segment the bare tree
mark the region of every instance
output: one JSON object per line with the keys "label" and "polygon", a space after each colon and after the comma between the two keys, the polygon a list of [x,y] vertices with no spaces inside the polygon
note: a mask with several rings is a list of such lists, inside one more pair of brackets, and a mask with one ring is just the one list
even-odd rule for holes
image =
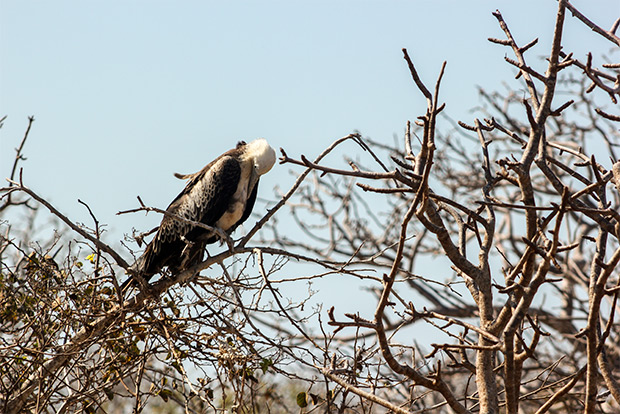
{"label": "bare tree", "polygon": [[[552,43],[544,61],[525,59],[537,40],[521,45],[498,10],[494,14],[506,38],[488,40],[512,51],[506,62],[515,69],[528,94],[480,91],[482,117],[452,123],[439,97],[445,62],[432,89],[421,79],[407,50],[402,50],[415,86],[427,103],[427,111],[406,127],[403,142],[391,145],[354,134],[339,139],[314,159],[289,156],[283,149],[281,163],[303,170],[291,188],[272,204],[246,235],[198,265],[177,274],[165,274],[147,289],[126,295],[118,286],[129,263],[118,250],[104,243],[99,222],[91,211],[93,229],[77,225],[23,183],[17,172],[27,134],[18,148],[8,187],[3,188],[1,214],[19,211],[30,216],[45,208],[65,226],[47,240],[31,240],[36,220],[2,224],[0,299],[2,412],[114,412],[114,401],[129,401],[135,413],[162,400],[187,412],[292,412],[359,413],[379,412],[534,413],[556,412],[613,413],[620,408],[618,327],[615,323],[620,287],[620,161],[614,151],[619,143],[617,105],[620,88],[619,64],[596,65],[591,54],[582,60],[561,47],[566,13],[570,13],[607,41],[620,47],[616,31],[620,18],[610,30],[601,29],[567,1],[559,0]],[[313,309],[309,295],[293,299],[281,294],[286,288],[336,276],[364,286],[374,299],[372,312],[335,302]],[[348,166],[333,165],[330,156],[346,145],[359,147],[359,160],[347,159]],[[286,207],[297,226],[293,231],[278,218]],[[433,338],[417,338],[422,326]],[[158,210],[142,205],[134,211]]]}

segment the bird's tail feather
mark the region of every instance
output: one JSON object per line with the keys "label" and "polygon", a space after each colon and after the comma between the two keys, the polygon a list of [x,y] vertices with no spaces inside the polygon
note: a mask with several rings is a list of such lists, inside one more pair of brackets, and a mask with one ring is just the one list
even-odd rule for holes
{"label": "bird's tail feather", "polygon": [[125,293],[130,286],[133,285],[137,286],[138,284],[135,279],[137,275],[141,276],[147,283],[153,274],[154,273],[149,274],[147,271],[150,266],[150,262],[152,261],[152,249],[150,244],[145,251],[136,261],[136,262],[127,269],[128,277],[123,283],[120,287],[122,292]]}

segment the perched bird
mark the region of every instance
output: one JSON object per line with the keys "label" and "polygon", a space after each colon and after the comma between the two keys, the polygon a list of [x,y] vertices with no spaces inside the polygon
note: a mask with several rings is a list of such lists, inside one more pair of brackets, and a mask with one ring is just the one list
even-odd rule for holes
{"label": "perched bird", "polygon": [[[249,143],[239,142],[235,148],[221,155],[197,173],[185,175],[175,174],[177,178],[189,180],[183,191],[171,202],[166,211],[182,218],[220,229],[229,234],[233,231],[249,217],[256,200],[259,178],[272,168],[276,159],[275,152],[265,139],[257,139]],[[166,214],[162,220],[156,234],[142,255],[130,269],[130,273],[140,275],[147,281],[166,266],[171,273],[183,270],[202,261],[206,245],[217,241],[218,237],[214,232],[191,224]],[[131,277],[123,284],[124,288],[132,281]]]}

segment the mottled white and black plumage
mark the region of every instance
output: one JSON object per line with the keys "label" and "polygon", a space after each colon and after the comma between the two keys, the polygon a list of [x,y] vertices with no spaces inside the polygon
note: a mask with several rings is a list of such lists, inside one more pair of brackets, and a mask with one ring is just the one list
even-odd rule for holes
{"label": "mottled white and black plumage", "polygon": [[[174,174],[179,178],[189,180],[185,188],[168,206],[167,211],[183,218],[218,228],[228,233],[233,231],[250,216],[257,194],[259,178],[273,167],[276,159],[275,152],[264,139],[258,139],[249,143],[239,142],[235,148],[224,153],[197,173],[186,175]],[[147,281],[166,266],[171,273],[180,271],[200,262],[203,258],[206,245],[217,241],[218,237],[212,232],[167,215],[163,218],[156,234],[144,252],[131,269],[131,273],[139,274]]]}

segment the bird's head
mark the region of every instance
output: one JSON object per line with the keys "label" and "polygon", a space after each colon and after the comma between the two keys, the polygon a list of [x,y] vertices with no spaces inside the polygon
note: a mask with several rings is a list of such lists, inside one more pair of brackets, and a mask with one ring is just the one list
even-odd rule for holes
{"label": "bird's head", "polygon": [[244,158],[250,158],[258,175],[266,174],[274,166],[276,159],[276,155],[274,150],[263,137],[252,141],[245,145]]}

